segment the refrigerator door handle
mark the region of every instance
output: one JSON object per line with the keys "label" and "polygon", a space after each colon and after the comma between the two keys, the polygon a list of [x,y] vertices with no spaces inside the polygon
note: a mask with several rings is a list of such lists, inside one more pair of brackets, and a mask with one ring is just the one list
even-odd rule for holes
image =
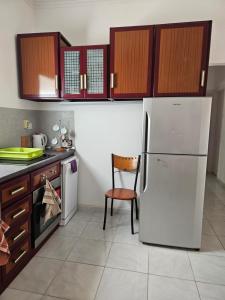
{"label": "refrigerator door handle", "polygon": [[145,115],[144,133],[144,151],[142,152],[150,152],[148,151],[149,147],[149,143],[150,137],[149,138],[150,132],[150,118],[148,112],[146,112]]}
{"label": "refrigerator door handle", "polygon": [[143,164],[141,178],[141,187],[142,191],[140,192],[144,193],[145,192],[147,188],[148,176],[148,167],[149,169],[148,162],[148,154],[146,154],[144,153],[142,157],[142,162]]}

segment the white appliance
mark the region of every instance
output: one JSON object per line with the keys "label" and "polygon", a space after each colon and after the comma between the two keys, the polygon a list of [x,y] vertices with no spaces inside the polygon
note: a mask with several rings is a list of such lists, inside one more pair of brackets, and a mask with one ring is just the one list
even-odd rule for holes
{"label": "white appliance", "polygon": [[204,97],[194,97],[190,98],[164,98],[144,99],[143,143],[142,155],[140,213],[140,241],[148,243],[179,247],[200,249],[201,243],[201,238],[206,170],[211,108],[211,98]]}
{"label": "white appliance", "polygon": [[34,148],[38,148],[45,149],[45,148],[47,144],[47,135],[42,133],[38,134],[34,134],[33,137],[33,146]]}
{"label": "white appliance", "polygon": [[[61,162],[61,173],[62,183],[61,185],[62,189],[61,193],[62,203],[62,209],[61,220],[60,225],[66,225],[73,216],[75,213],[77,209],[77,195],[78,175],[79,159],[75,156],[73,156],[66,159]],[[76,162],[77,170],[73,174],[71,167],[71,162],[75,160]]]}

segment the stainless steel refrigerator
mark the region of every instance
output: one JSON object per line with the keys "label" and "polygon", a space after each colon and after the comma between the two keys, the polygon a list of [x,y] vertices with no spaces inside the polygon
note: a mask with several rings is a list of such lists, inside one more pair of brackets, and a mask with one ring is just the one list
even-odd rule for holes
{"label": "stainless steel refrigerator", "polygon": [[143,145],[141,167],[140,227],[140,241],[148,243],[179,247],[200,249],[201,243],[201,239],[203,212],[207,160],[211,107],[211,98],[205,97],[197,97],[185,98],[148,98],[144,99],[143,110]]}

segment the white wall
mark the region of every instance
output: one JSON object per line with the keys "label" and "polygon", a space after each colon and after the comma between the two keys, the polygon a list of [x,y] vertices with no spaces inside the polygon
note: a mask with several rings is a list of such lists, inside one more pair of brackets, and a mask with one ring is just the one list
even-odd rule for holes
{"label": "white wall", "polygon": [[[97,0],[69,1],[65,0],[57,1],[40,1],[43,6],[36,6],[35,11],[36,31],[61,31],[73,45],[80,45],[109,43],[109,27],[137,25],[202,20],[213,20],[212,43],[210,61],[212,65],[225,63],[225,39],[221,38],[225,33],[225,20],[224,16],[225,6],[225,0],[188,0],[184,1],[176,0],[141,0],[103,1]],[[103,193],[111,184],[110,153],[114,152],[125,155],[141,153],[141,142],[142,102],[138,103],[86,104],[63,105],[55,104],[42,104],[42,109],[69,109],[74,111],[75,119],[76,147],[81,159],[81,164],[79,184],[79,202],[83,204],[103,205]]]}
{"label": "white wall", "polygon": [[[225,63],[225,38],[225,17],[224,19],[225,4],[224,0],[137,0],[120,0],[122,1],[112,0],[105,1],[97,0],[78,0],[42,1],[38,0],[42,3],[42,7],[36,7],[36,30],[39,31],[62,31],[74,45],[79,45],[105,43],[109,43],[109,28],[115,26],[138,25],[188,21],[201,20],[213,20],[212,41],[210,60],[210,64],[221,64]],[[77,5],[71,4],[76,2]]]}
{"label": "white wall", "polygon": [[25,100],[18,99],[17,69],[16,58],[16,48],[15,37],[17,33],[32,32],[34,29],[34,20],[33,9],[28,3],[23,0],[0,0],[0,39],[1,43],[0,48],[0,89],[1,93],[0,100],[0,107],[5,107],[33,109],[38,108],[38,104],[36,103]]}

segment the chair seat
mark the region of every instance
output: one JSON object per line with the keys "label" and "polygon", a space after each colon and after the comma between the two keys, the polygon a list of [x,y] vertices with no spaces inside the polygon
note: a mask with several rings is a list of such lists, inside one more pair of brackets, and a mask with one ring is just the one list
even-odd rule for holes
{"label": "chair seat", "polygon": [[116,188],[114,189],[108,190],[105,194],[106,197],[115,199],[124,200],[131,200],[137,197],[137,193],[134,191],[130,189],[120,188]]}

